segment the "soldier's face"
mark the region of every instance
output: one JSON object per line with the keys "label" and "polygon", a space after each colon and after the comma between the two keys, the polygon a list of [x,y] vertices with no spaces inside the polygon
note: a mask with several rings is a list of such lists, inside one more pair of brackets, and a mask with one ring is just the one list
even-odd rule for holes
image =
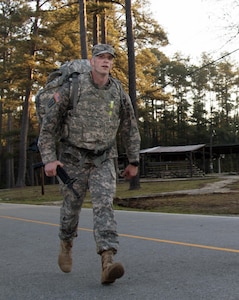
{"label": "soldier's face", "polygon": [[92,58],[91,61],[92,69],[99,73],[104,74],[104,75],[109,74],[110,70],[112,69],[113,63],[113,57],[112,55],[108,53],[103,53],[105,54],[101,54]]}

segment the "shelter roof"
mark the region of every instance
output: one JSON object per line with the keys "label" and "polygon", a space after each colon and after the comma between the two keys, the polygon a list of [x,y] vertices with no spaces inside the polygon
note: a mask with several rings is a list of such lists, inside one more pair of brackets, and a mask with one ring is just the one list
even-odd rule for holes
{"label": "shelter roof", "polygon": [[171,146],[167,147],[163,146],[159,146],[151,148],[143,149],[140,152],[140,154],[151,153],[178,153],[191,152],[196,151],[204,147],[206,145],[204,144],[199,144],[197,145],[176,146]]}

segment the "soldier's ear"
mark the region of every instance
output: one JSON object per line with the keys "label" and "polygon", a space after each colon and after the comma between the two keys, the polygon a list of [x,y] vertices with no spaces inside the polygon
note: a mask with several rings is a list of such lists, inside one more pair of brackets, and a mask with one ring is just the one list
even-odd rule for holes
{"label": "soldier's ear", "polygon": [[91,67],[92,66],[94,66],[94,60],[93,56],[90,60]]}

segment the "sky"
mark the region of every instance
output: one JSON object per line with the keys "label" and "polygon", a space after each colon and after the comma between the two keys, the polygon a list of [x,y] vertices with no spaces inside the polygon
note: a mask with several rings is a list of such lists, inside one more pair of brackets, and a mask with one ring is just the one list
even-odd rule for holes
{"label": "sky", "polygon": [[218,59],[226,52],[236,51],[230,55],[230,58],[239,62],[239,22],[238,18],[239,12],[239,1],[233,0],[148,0],[150,4],[149,9],[153,12],[153,16],[166,32],[169,40],[170,45],[161,49],[166,55],[172,56],[174,53],[179,52],[186,56],[190,56],[191,60],[195,62],[199,60],[202,53],[205,52],[211,55],[214,59]]}

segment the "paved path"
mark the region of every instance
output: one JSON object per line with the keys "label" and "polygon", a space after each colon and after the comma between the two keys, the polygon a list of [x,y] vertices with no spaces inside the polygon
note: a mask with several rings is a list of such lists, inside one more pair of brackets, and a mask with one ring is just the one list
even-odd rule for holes
{"label": "paved path", "polygon": [[239,181],[239,176],[235,175],[223,175],[219,177],[220,181],[211,183],[209,183],[203,187],[198,189],[189,190],[185,190],[170,192],[161,193],[161,195],[180,194],[192,194],[190,195],[199,194],[219,193],[225,193],[232,192],[228,186],[229,185]]}
{"label": "paved path", "polygon": [[60,271],[57,265],[57,260],[59,241],[57,236],[58,230],[59,206],[44,206],[5,204],[0,204],[0,221],[1,235],[0,258],[0,300],[7,300],[136,300],[239,300],[239,240],[238,236],[239,218],[235,217],[202,216],[120,211],[115,212],[117,221],[120,241],[120,250],[116,258],[124,264],[126,269],[125,276],[112,285],[103,287],[100,283],[100,258],[95,252],[95,247],[92,230],[92,209],[83,209],[80,221],[79,236],[74,242],[73,257],[74,264],[72,273],[66,275]]}

